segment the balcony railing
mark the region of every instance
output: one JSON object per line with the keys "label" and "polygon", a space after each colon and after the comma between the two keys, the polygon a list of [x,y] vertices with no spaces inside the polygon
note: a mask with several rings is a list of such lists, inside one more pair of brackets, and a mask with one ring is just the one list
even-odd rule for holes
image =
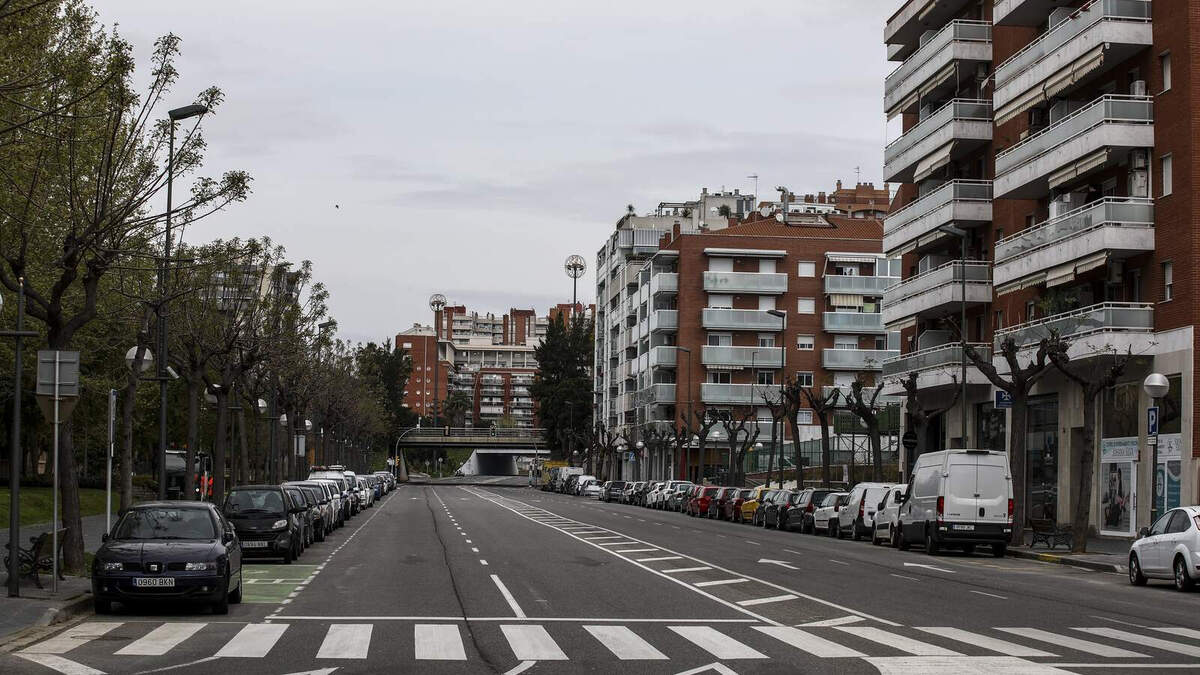
{"label": "balcony railing", "polygon": [[660,273],[651,276],[650,287],[651,296],[661,293],[676,293],[678,290],[679,276],[677,273]]}
{"label": "balcony railing", "polygon": [[786,292],[788,279],[787,274],[775,273],[727,272],[705,271],[703,275],[703,287],[705,291],[723,293],[781,294]]}
{"label": "balcony railing", "polygon": [[713,346],[707,345],[702,347],[701,364],[708,366],[722,366],[768,368],[779,368],[782,364],[781,350],[777,347],[735,346]]}
{"label": "balcony railing", "polygon": [[657,346],[650,348],[648,355],[648,364],[650,368],[661,367],[676,367],[678,356],[678,350],[673,346]]}
{"label": "balcony railing", "polygon": [[[887,215],[884,220],[884,237],[895,233],[915,222],[956,201],[986,202],[990,205],[992,198],[992,181],[957,180],[946,183],[900,209]],[[914,232],[912,238],[933,229],[936,224],[918,233]],[[948,218],[944,221],[938,221],[937,226],[953,219]],[[990,220],[990,215],[983,220]]]}
{"label": "balcony railing", "polygon": [[851,294],[875,297],[882,296],[885,290],[900,281],[900,277],[880,276],[825,275],[824,280],[824,289],[826,294]]}
{"label": "balcony railing", "polygon": [[[919,47],[913,54],[885,78],[885,111],[890,112],[928,79],[942,70],[944,66],[955,59],[953,44],[965,42],[990,46],[991,38],[991,23],[986,21],[956,20],[947,24],[936,34]],[[990,49],[977,53],[974,57],[983,60],[991,60]]]}
{"label": "balcony railing", "polygon": [[[888,359],[883,362],[883,373],[884,377],[901,376],[911,372],[927,370],[934,368],[959,367],[962,362],[963,356],[961,344],[954,342],[920,350]],[[990,357],[991,351],[991,345],[984,343],[971,343],[980,356],[986,359]]]}
{"label": "balcony railing", "polygon": [[702,328],[709,329],[740,330],[770,332],[776,332],[782,330],[782,319],[770,314],[765,310],[706,308],[702,314]]}
{"label": "balcony railing", "polygon": [[885,333],[881,314],[868,312],[825,312],[823,325],[826,331],[845,334],[868,333]]}
{"label": "balcony railing", "polygon": [[637,405],[673,405],[676,401],[676,384],[653,384],[637,392]]}
{"label": "balcony railing", "polygon": [[926,156],[953,141],[989,141],[992,136],[992,106],[990,101],[973,99],[954,99],[945,104],[886,146],[884,173],[885,180],[903,178],[906,182],[911,179],[909,168],[916,166]]}
{"label": "balcony railing", "polygon": [[779,400],[780,393],[778,385],[731,384],[701,383],[701,399],[703,403],[710,404],[765,405],[766,399],[775,402]]}
{"label": "balcony railing", "polygon": [[677,310],[665,310],[661,309],[652,311],[649,318],[649,332],[666,331],[674,331],[678,329],[679,323]]}
{"label": "balcony railing", "polygon": [[994,247],[997,266],[1012,259],[1042,248],[1061,244],[1083,233],[1102,227],[1115,227],[1152,228],[1154,224],[1154,200],[1146,198],[1113,198],[1109,197],[1093,202],[999,240]]}
{"label": "balcony railing", "polygon": [[1019,347],[1036,344],[1053,333],[1065,338],[1086,336],[1097,333],[1118,332],[1144,333],[1153,331],[1153,305],[1146,303],[1110,303],[1098,304],[1050,316],[997,331],[995,335],[996,346],[1010,336]]}
{"label": "balcony railing", "polygon": [[826,369],[843,370],[880,370],[884,360],[899,355],[899,350],[832,349],[827,348],[823,350],[823,365]]}
{"label": "balcony railing", "polygon": [[[1096,127],[1113,123],[1149,125],[1154,121],[1153,100],[1149,97],[1139,97],[1116,95],[1105,95],[1048,127],[997,154],[995,160],[997,184],[1006,173],[1028,164],[1040,156]],[[1079,154],[1085,154],[1092,148],[1079,148]]]}
{"label": "balcony railing", "polygon": [[964,279],[969,283],[990,283],[990,263],[986,261],[967,260],[969,261],[951,261],[913,277],[909,278],[890,288],[884,298],[884,307],[890,307],[912,297],[942,286],[961,283]]}

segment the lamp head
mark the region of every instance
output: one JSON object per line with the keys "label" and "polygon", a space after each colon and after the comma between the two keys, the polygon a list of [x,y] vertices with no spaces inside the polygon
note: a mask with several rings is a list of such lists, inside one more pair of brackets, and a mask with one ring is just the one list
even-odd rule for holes
{"label": "lamp head", "polygon": [[210,111],[208,107],[198,104],[194,104],[174,109],[168,111],[168,115],[172,121],[177,121],[205,114]]}
{"label": "lamp head", "polygon": [[1170,387],[1169,382],[1165,375],[1158,373],[1151,373],[1145,379],[1143,383],[1143,387],[1148,396],[1155,399],[1166,396]]}

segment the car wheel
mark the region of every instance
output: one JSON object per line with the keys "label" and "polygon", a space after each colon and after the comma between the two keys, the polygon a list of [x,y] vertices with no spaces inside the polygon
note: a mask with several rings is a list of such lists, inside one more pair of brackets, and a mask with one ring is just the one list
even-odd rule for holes
{"label": "car wheel", "polygon": [[829,537],[833,538],[838,536],[838,529],[835,524],[832,520],[827,524],[827,532]]}
{"label": "car wheel", "polygon": [[926,526],[925,537],[925,543],[926,553],[930,555],[935,556],[939,554],[940,548],[934,537],[933,532],[928,526]]}
{"label": "car wheel", "polygon": [[999,558],[1005,556],[1007,549],[1007,545],[1003,543],[992,544],[992,553],[993,557]]}
{"label": "car wheel", "polygon": [[1174,581],[1176,589],[1182,592],[1190,591],[1194,586],[1194,582],[1188,574],[1186,563],[1181,556],[1177,556],[1174,562]]}
{"label": "car wheel", "polygon": [[293,560],[293,556],[291,546],[284,552],[283,559],[283,564],[291,564]]}
{"label": "car wheel", "polygon": [[240,604],[242,601],[242,591],[244,582],[242,570],[239,570],[239,581],[236,589],[229,593],[229,602],[232,604]]}
{"label": "car wheel", "polygon": [[851,531],[850,533],[852,540],[857,541],[861,540],[861,532],[859,526],[857,522],[852,522],[850,527]]}
{"label": "car wheel", "polygon": [[836,538],[840,540],[844,538],[845,535],[840,524],[840,520],[834,524],[836,534]]}
{"label": "car wheel", "polygon": [[898,524],[895,526],[890,526],[890,545],[894,548],[900,548],[900,539],[899,526]]}
{"label": "car wheel", "polygon": [[1128,572],[1130,584],[1137,586],[1144,586],[1147,582],[1147,577],[1143,574],[1136,553],[1131,553],[1129,559]]}
{"label": "car wheel", "polygon": [[227,578],[225,590],[220,599],[212,603],[212,614],[223,615],[228,615],[230,598],[229,597],[229,586],[230,580]]}
{"label": "car wheel", "polygon": [[97,615],[106,615],[112,613],[112,602],[108,600],[104,600],[96,599],[94,602],[94,610]]}
{"label": "car wheel", "polygon": [[962,550],[965,555],[972,555],[975,550],[975,544],[965,544],[962,546]]}
{"label": "car wheel", "polygon": [[878,531],[876,529],[872,531],[871,542],[872,545],[877,546],[881,545],[882,541],[878,536]]}
{"label": "car wheel", "polygon": [[904,527],[902,523],[897,523],[896,528],[895,540],[896,542],[896,548],[901,551],[905,551],[909,550],[909,543],[905,537],[904,532]]}

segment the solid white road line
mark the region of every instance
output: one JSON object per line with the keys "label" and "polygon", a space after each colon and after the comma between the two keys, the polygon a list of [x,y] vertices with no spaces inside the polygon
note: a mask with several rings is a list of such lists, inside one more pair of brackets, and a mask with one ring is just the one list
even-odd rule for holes
{"label": "solid white road line", "polygon": [[568,658],[553,640],[545,628],[539,625],[501,625],[501,629],[515,656],[520,661],[565,660]]}
{"label": "solid white road line", "polygon": [[842,626],[835,629],[857,637],[881,644],[917,656],[962,656],[957,652],[900,635],[892,633],[873,627],[864,627]]}
{"label": "solid white road line", "polygon": [[862,657],[866,655],[858,651],[798,629],[784,626],[754,626],[755,629],[800,650],[821,658],[842,657]]}
{"label": "solid white road line", "polygon": [[661,570],[659,571],[665,574],[670,574],[692,572],[711,570],[712,568],[708,566],[698,566],[696,567],[678,568],[672,569]]}
{"label": "solid white road line", "polygon": [[737,604],[744,607],[753,606],[797,599],[797,596],[790,594],[785,594],[783,595],[745,600],[737,602]]}
{"label": "solid white road line", "polygon": [[77,625],[62,632],[49,639],[26,648],[20,653],[31,654],[63,654],[73,649],[83,645],[121,626],[124,622],[88,622]]}
{"label": "solid white road line", "polygon": [[1057,657],[1054,653],[1047,652],[1023,645],[952,627],[917,627],[918,630],[949,639],[972,645],[1004,655],[1018,657]]}
{"label": "solid white road line", "polygon": [[20,652],[15,655],[27,660],[42,665],[65,675],[104,675],[103,671],[97,670],[84,665],[56,655]]}
{"label": "solid white road line", "polygon": [[586,625],[582,627],[591,634],[620,660],[666,660],[668,657],[625,626],[613,625]]}
{"label": "solid white road line", "polygon": [[200,623],[166,623],[114,653],[118,655],[161,656],[203,628],[206,624]]}
{"label": "solid white road line", "polygon": [[642,563],[647,562],[654,562],[670,560],[674,560],[681,559],[681,556],[661,556],[663,557],[644,558],[640,559],[636,559],[636,562]]}
{"label": "solid white road line", "polygon": [[876,668],[881,675],[1070,675],[1071,671],[1063,670],[1060,664],[1042,664],[1015,657],[976,657],[966,656],[944,657],[913,657],[869,657],[864,660]]}
{"label": "solid white road line", "polygon": [[749,580],[745,578],[733,578],[727,579],[694,583],[694,586],[699,587],[705,587],[731,584],[747,582]]}
{"label": "solid white road line", "polygon": [[1192,657],[1200,657],[1200,647],[1128,632],[1117,629],[1100,627],[1092,628],[1077,628],[1072,629],[1103,637],[1128,642],[1161,650],[1181,654]]}
{"label": "solid white road line", "polygon": [[1146,655],[1094,642],[1079,639],[1035,628],[1021,627],[997,627],[996,630],[1074,650],[1105,658],[1149,658]]}
{"label": "solid white road line", "polygon": [[1007,597],[990,593],[975,590],[971,590],[970,593],[977,594],[1003,600],[1007,600]]}
{"label": "solid white road line", "polygon": [[587,537],[583,538],[588,541],[596,541],[612,539],[625,539],[624,535],[609,535],[607,536],[603,536]]}
{"label": "solid white road line", "polygon": [[526,618],[525,614],[516,601],[514,597],[497,575],[489,575],[507,602],[517,618]]}
{"label": "solid white road line", "polygon": [[265,657],[288,628],[288,624],[248,624],[216,653],[216,657]]}
{"label": "solid white road line", "polygon": [[672,631],[719,659],[737,659],[768,658],[767,656],[750,647],[707,626],[669,626]]}
{"label": "solid white road line", "polygon": [[374,624],[331,624],[316,656],[318,658],[363,659],[367,658]]}
{"label": "solid white road line", "polygon": [[456,624],[415,624],[414,629],[415,656],[416,660],[466,660],[466,655],[459,628]]}

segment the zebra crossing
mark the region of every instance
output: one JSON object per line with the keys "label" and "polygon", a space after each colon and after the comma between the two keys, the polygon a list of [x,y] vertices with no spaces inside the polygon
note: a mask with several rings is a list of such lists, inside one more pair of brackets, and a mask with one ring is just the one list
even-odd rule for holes
{"label": "zebra crossing", "polygon": [[[401,662],[464,662],[480,658],[476,645],[486,645],[492,659],[508,657],[516,662],[571,661],[590,663],[613,661],[663,662],[692,659],[730,661],[828,659],[857,659],[887,672],[928,672],[930,662],[966,665],[987,657],[1016,660],[1030,672],[1071,672],[1070,667],[1171,663],[1173,668],[1200,667],[1200,631],[1174,626],[1126,629],[1087,626],[1054,628],[1000,626],[970,630],[950,626],[882,627],[860,624],[801,626],[766,625],[754,621],[713,624],[680,620],[550,619],[490,619],[468,622],[433,619],[336,622],[301,620],[272,623],[103,621],[84,622],[16,652],[14,656],[61,673],[89,675],[120,671],[120,659],[132,656],[171,658],[177,651],[181,660],[200,658],[268,659],[282,654],[301,655],[319,664],[359,661],[384,654]],[[1055,671],[1056,662],[1068,667]]]}

